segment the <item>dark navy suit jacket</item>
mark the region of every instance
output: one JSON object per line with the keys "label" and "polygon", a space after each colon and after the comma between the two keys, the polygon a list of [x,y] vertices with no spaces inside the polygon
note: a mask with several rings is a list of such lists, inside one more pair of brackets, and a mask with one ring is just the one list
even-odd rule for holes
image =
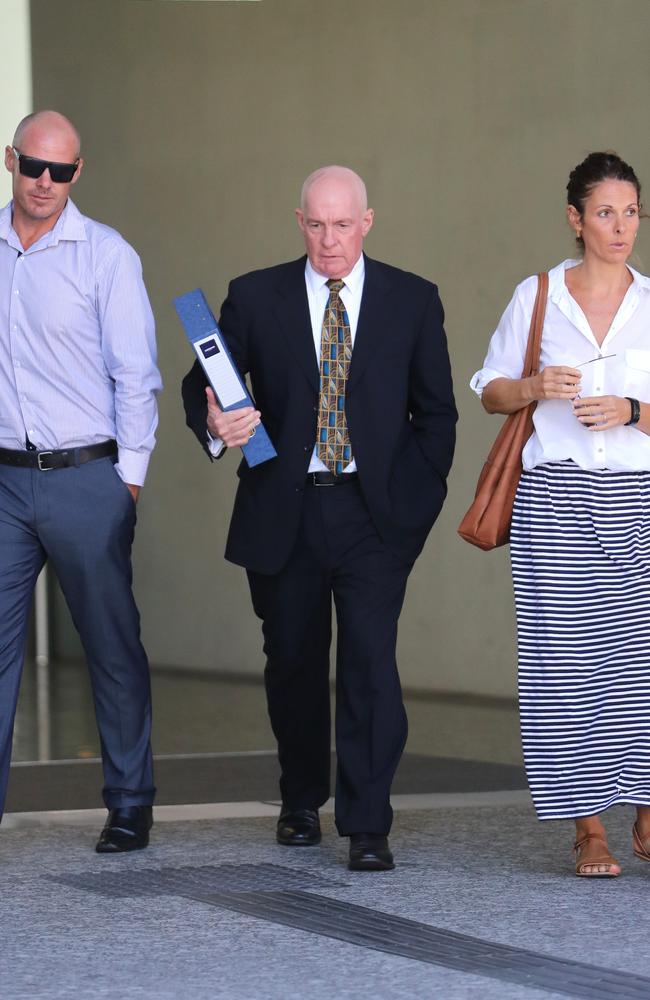
{"label": "dark navy suit jacket", "polygon": [[[384,542],[410,562],[417,556],[442,506],[455,443],[456,414],[440,298],[435,285],[415,275],[366,257],[363,293],[346,392],[346,417],[361,488],[376,528]],[[226,559],[266,575],[281,571],[296,540],[308,467],[316,438],[319,380],[305,281],[305,257],[298,260],[247,274],[232,281],[221,312],[220,327],[242,375],[247,376],[255,403],[279,456],[250,470],[243,460],[238,468],[239,482],[226,549]],[[207,452],[205,378],[198,361],[182,382],[187,422]]]}

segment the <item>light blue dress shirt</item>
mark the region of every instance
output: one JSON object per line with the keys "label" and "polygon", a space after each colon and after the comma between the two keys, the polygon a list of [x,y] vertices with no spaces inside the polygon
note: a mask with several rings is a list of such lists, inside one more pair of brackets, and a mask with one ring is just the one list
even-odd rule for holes
{"label": "light blue dress shirt", "polygon": [[25,252],[12,226],[12,203],[0,211],[0,447],[25,450],[27,437],[39,450],[70,448],[116,439],[118,444],[118,473],[127,484],[143,485],[157,425],[156,393],[163,387],[157,366],[154,319],[144,285],[139,257],[116,231],[82,215],[70,199],[54,227]]}

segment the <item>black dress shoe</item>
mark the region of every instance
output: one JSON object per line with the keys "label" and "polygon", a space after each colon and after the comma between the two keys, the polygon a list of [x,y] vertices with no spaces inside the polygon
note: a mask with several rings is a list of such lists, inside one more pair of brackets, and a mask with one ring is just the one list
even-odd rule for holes
{"label": "black dress shoe", "polygon": [[366,833],[359,833],[350,835],[350,848],[348,869],[354,871],[384,871],[393,870],[395,866],[386,836]]}
{"label": "black dress shoe", "polygon": [[96,852],[101,853],[113,853],[124,852],[146,848],[149,842],[149,832],[153,824],[152,806],[135,806],[123,807],[110,810],[107,819],[96,846]]}
{"label": "black dress shoe", "polygon": [[318,811],[311,809],[281,811],[277,826],[277,843],[286,846],[312,846],[318,844],[321,839],[321,832]]}

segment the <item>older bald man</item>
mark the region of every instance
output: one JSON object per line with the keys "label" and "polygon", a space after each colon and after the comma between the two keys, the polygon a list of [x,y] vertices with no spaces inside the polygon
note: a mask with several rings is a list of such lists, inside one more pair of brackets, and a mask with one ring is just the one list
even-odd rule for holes
{"label": "older bald man", "polygon": [[185,379],[183,389],[188,423],[209,455],[245,442],[262,416],[279,455],[252,470],[243,462],[225,557],[247,568],[254,609],[263,624],[268,707],[280,754],[282,804],[276,839],[286,846],[314,845],[320,840],[318,809],[330,794],[329,664],[332,597],[337,613],[336,745],[337,761],[335,816],[339,835],[350,837],[349,866],[352,870],[386,870],[395,867],[387,836],[391,827],[390,786],[406,740],[407,726],[395,656],[398,620],[410,571],[442,506],[453,452],[456,416],[440,301],[435,284],[364,256],[362,247],[374,221],[362,179],[347,167],[331,166],[316,171],[306,179],[296,217],[308,251],[306,257],[234,279],[221,311],[221,327],[242,375],[249,375],[257,408],[222,413],[197,363]]}
{"label": "older bald man", "polygon": [[144,482],[157,421],[156,393],[162,386],[156,363],[154,323],[136,253],[115,231],[82,215],[68,196],[83,169],[78,132],[67,118],[50,110],[25,117],[5,151],[5,166],[12,176],[13,199],[0,213],[0,612],[0,816],[4,805],[28,613],[35,581],[46,559],[53,564],[84,646],[90,670],[104,769],[104,801],[110,813],[95,849],[105,854],[145,847],[148,843],[154,793],[150,740],[151,714],[148,662],[139,637],[139,618],[131,588],[131,550],[139,489]]}

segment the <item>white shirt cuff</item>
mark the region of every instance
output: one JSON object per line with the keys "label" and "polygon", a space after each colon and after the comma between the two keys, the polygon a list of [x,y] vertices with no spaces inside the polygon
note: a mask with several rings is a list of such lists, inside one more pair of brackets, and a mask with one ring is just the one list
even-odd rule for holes
{"label": "white shirt cuff", "polygon": [[115,466],[117,472],[125,483],[138,486],[144,485],[145,480],[150,457],[150,453],[137,452],[123,448],[118,447],[118,461]]}
{"label": "white shirt cuff", "polygon": [[213,438],[208,431],[206,432],[207,436],[208,449],[212,457],[218,458],[224,450],[225,446],[221,438]]}

